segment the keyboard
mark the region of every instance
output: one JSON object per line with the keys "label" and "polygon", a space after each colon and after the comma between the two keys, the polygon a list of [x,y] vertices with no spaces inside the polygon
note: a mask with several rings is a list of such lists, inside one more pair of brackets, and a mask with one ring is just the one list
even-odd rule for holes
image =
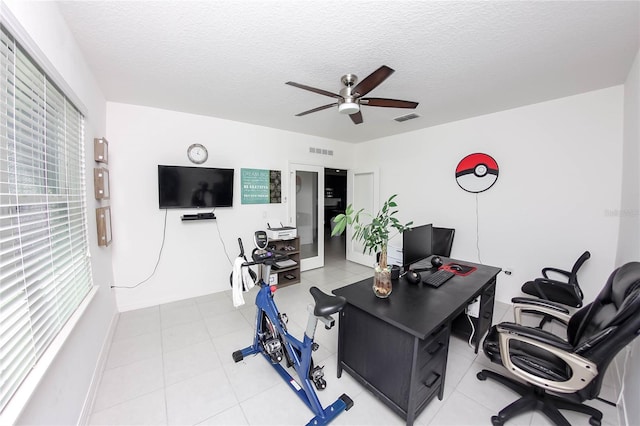
{"label": "keyboard", "polygon": [[437,288],[446,282],[455,275],[453,272],[445,270],[439,270],[434,273],[426,277],[423,282],[428,285]]}

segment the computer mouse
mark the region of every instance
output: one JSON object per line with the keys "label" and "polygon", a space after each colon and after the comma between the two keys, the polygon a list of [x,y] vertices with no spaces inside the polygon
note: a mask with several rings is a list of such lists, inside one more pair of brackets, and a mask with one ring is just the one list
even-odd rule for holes
{"label": "computer mouse", "polygon": [[451,269],[459,272],[462,271],[462,267],[461,266],[456,264],[451,264],[453,265],[449,265],[450,270]]}
{"label": "computer mouse", "polygon": [[412,284],[416,284],[420,282],[421,280],[421,276],[418,272],[411,270],[409,270],[405,275],[406,280]]}

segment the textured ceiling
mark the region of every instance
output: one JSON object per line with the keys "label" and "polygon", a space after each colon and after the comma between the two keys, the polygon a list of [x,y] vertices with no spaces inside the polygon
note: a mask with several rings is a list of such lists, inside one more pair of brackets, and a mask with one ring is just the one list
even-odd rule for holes
{"label": "textured ceiling", "polygon": [[[222,118],[351,142],[359,142],[624,83],[639,46],[640,1],[497,2],[375,1],[256,1],[222,0],[214,1],[59,1],[60,9],[92,69],[107,100]],[[340,76],[351,72],[362,79],[383,64],[397,71],[367,96],[412,100],[421,104],[414,110],[362,106],[364,124],[354,125],[349,118],[332,108],[297,118],[294,114],[333,102],[331,98],[283,84],[289,80],[336,93],[341,89]],[[392,119],[413,111],[421,117],[400,124]]]}

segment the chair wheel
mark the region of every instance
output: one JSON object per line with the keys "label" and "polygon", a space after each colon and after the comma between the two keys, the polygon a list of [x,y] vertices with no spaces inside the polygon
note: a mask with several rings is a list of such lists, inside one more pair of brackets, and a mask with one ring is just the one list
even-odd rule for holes
{"label": "chair wheel", "polygon": [[487,378],[483,371],[479,371],[476,376],[478,380],[485,381]]}
{"label": "chair wheel", "polygon": [[501,426],[505,423],[504,422],[499,416],[492,416],[491,419],[492,425],[497,426]]}
{"label": "chair wheel", "polygon": [[590,417],[589,422],[590,425],[593,426],[601,426],[601,420],[599,419],[593,418],[595,417]]}

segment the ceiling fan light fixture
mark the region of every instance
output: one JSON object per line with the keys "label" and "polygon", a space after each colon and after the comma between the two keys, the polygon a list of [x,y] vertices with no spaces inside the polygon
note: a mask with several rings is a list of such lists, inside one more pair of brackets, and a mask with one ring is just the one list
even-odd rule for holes
{"label": "ceiling fan light fixture", "polygon": [[343,102],[338,105],[338,111],[341,113],[350,115],[359,112],[360,108],[359,104],[355,102]]}

